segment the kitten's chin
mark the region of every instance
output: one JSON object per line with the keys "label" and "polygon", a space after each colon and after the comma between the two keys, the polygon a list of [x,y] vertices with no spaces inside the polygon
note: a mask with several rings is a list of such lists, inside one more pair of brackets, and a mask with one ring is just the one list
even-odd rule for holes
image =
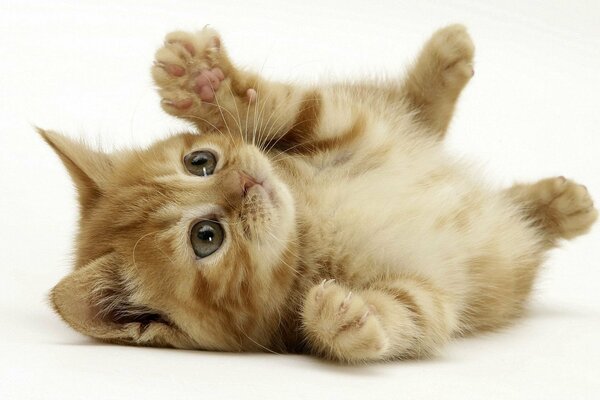
{"label": "kitten's chin", "polygon": [[[269,264],[276,262],[281,258],[281,255],[289,245],[289,242],[293,237],[295,230],[295,205],[290,191],[286,185],[274,176],[263,179],[261,185],[257,185],[251,189],[250,195],[254,195],[262,204],[262,208],[264,214],[257,213],[254,217],[253,236],[252,240],[255,244],[253,248],[255,255]],[[269,211],[264,213],[265,209]]]}
{"label": "kitten's chin", "polygon": [[252,185],[248,190],[242,212],[242,220],[244,220],[244,234],[248,240],[249,246],[256,260],[260,260],[261,264],[268,265],[279,262],[283,253],[288,247],[295,234],[295,204],[290,190],[285,182],[281,180],[268,158],[255,146],[246,146],[241,154],[244,173],[250,176]]}
{"label": "kitten's chin", "polygon": [[266,206],[277,211],[277,207],[284,206],[286,205],[281,203],[284,201],[279,194],[280,189],[277,189],[279,185],[273,184],[272,179],[267,178],[263,178],[261,183],[251,188],[256,191],[262,199]]}

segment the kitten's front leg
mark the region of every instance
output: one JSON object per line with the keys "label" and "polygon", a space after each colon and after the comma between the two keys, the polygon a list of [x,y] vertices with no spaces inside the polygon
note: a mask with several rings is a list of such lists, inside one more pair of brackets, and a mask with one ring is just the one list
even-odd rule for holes
{"label": "kitten's front leg", "polygon": [[351,291],[337,284],[332,280],[327,280],[314,287],[308,294],[303,309],[303,324],[311,349],[326,357],[351,362],[383,359],[388,352],[390,339],[389,334],[383,326],[383,322],[374,307],[366,302],[360,294]]}
{"label": "kitten's front leg", "polygon": [[158,87],[163,109],[169,114],[189,120],[202,130],[215,130],[234,135],[242,134],[245,139],[258,144],[277,139],[292,128],[297,115],[301,112],[305,92],[291,85],[265,80],[256,74],[236,68],[230,60],[217,32],[208,27],[196,33],[176,31],[167,35],[164,46],[156,52],[156,60],[152,70],[152,75]]}
{"label": "kitten's front leg", "polygon": [[303,326],[310,348],[316,353],[328,358],[349,362],[359,362],[401,358],[411,358],[429,356],[448,340],[455,325],[453,313],[448,303],[444,303],[443,293],[425,280],[415,277],[404,277],[373,285],[369,288],[353,290],[329,280],[313,287],[307,294],[302,312]]}

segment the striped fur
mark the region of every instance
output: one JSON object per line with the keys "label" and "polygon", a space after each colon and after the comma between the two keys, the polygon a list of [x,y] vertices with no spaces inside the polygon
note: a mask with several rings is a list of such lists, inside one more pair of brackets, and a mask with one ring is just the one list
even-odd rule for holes
{"label": "striped fur", "polygon": [[[203,134],[180,134],[157,143],[148,149],[104,154],[52,132],[40,132],[62,159],[78,187],[81,211],[75,270],[53,289],[51,299],[58,313],[74,328],[93,337],[119,343],[233,351],[301,351],[347,362],[426,357],[436,353],[451,337],[504,326],[521,314],[545,253],[561,239],[586,233],[598,215],[585,188],[561,177],[499,190],[483,183],[473,167],[446,156],[441,145],[459,94],[472,75],[473,46],[464,28],[454,25],[436,32],[404,79],[324,85],[305,87],[269,81],[233,66],[216,32],[208,28],[196,33],[176,32],[169,34],[152,70],[166,112],[192,121]],[[189,240],[189,227],[199,218],[218,218],[225,227],[226,241],[216,253],[200,261],[194,256]],[[220,162],[214,175],[204,178],[189,175],[181,162],[186,153],[205,148],[217,154]],[[263,183],[263,189],[246,194],[238,179],[241,170]]]}

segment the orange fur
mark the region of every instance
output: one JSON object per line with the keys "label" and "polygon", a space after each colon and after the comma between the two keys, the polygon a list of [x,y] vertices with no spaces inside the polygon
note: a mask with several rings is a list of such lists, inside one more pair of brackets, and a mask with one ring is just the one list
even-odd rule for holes
{"label": "orange fur", "polygon": [[[481,182],[469,166],[445,156],[441,144],[459,94],[472,75],[473,45],[463,26],[454,25],[436,32],[404,79],[304,87],[268,81],[231,63],[217,33],[207,28],[197,33],[176,32],[169,34],[152,70],[166,112],[193,121],[203,134],[185,133],[162,140],[149,148],[104,154],[53,132],[39,130],[63,161],[78,188],[81,209],[75,269],[52,290],[51,298],[57,312],[77,331],[103,340],[144,345],[235,351],[303,351],[348,362],[431,356],[453,336],[505,326],[521,313],[544,255],[560,238],[572,238],[588,231],[598,215],[585,188],[563,178],[550,178],[531,185],[516,185],[500,193]],[[219,220],[226,237],[217,251],[203,259],[195,255],[190,240],[190,228],[200,219]],[[213,175],[195,176],[187,171],[183,157],[196,150],[209,150],[219,159]]]}

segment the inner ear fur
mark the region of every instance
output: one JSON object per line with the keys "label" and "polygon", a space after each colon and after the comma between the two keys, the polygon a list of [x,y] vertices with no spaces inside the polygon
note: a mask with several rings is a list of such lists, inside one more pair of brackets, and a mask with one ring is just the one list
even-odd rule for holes
{"label": "inner ear fur", "polygon": [[74,271],[58,283],[51,292],[50,299],[57,313],[73,328],[83,334],[102,340],[135,344],[189,348],[193,347],[188,337],[161,313],[150,308],[132,301],[133,287],[119,272],[120,258],[113,252],[95,260]]}

